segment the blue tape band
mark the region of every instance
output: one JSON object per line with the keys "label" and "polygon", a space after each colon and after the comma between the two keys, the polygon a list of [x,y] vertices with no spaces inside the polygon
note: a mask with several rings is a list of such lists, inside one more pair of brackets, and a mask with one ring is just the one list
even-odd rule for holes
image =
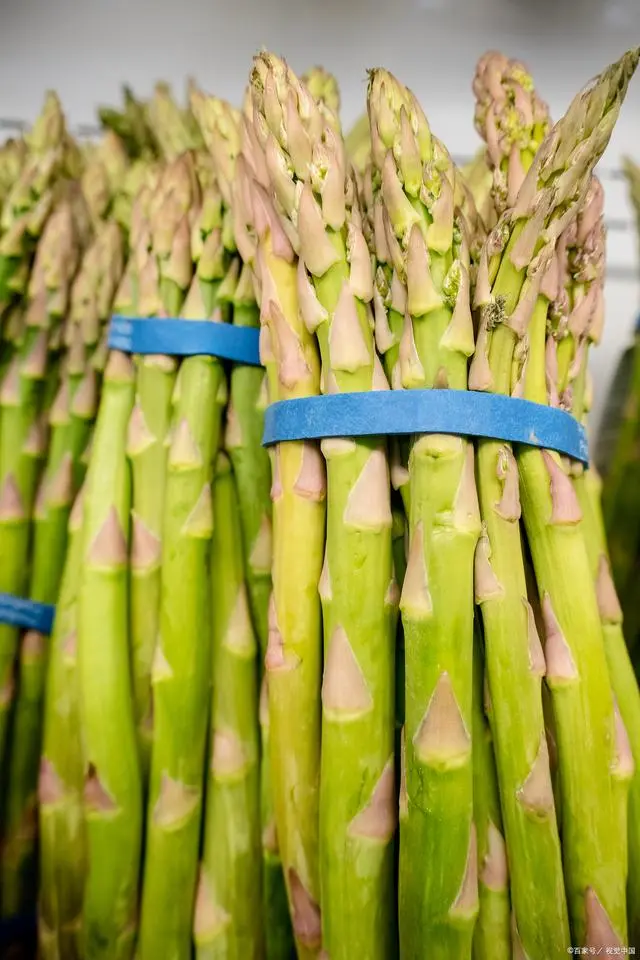
{"label": "blue tape band", "polygon": [[110,348],[133,354],[153,354],[177,356],[193,356],[198,355],[213,356],[247,365],[260,366],[259,349],[259,332],[258,328],[234,326],[230,324],[208,321],[171,318],[143,318],[114,315],[111,320],[109,339]]}
{"label": "blue tape band", "polygon": [[52,630],[55,612],[55,606],[16,597],[9,594],[0,593],[0,623],[6,624],[24,629],[33,629],[45,634],[50,634]]}
{"label": "blue tape band", "polygon": [[336,394],[275,402],[266,409],[263,445],[269,445],[283,441],[344,437],[438,433],[490,438],[554,450],[585,463],[589,460],[586,432],[572,415],[563,410],[504,395],[467,391],[432,389],[428,390],[399,390]]}

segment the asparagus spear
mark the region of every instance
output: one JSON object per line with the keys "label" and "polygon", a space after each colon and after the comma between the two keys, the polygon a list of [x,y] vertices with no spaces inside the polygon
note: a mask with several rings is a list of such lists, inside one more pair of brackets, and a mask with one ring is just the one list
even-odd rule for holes
{"label": "asparagus spear", "polygon": [[[158,634],[161,579],[162,531],[166,474],[166,442],[171,416],[171,401],[177,369],[175,358],[158,355],[137,357],[136,400],[129,425],[127,452],[131,461],[133,481],[131,571],[131,639],[136,723],[144,778],[148,776],[152,739],[151,669]],[[189,212],[196,198],[193,165],[188,153],[166,168],[155,193],[149,188],[143,188],[136,200],[132,228],[132,244],[137,260],[137,313],[144,317],[178,316],[192,275]]]}
{"label": "asparagus spear", "polygon": [[483,709],[485,679],[480,625],[477,621],[473,657],[474,686],[473,690],[472,719],[474,785],[474,820],[478,838],[479,896],[479,910],[477,923],[474,931],[473,960],[509,960],[512,956],[510,924],[510,907],[507,853],[503,837],[502,820],[496,768],[489,725]]}
{"label": "asparagus spear", "polygon": [[360,116],[351,129],[345,136],[345,148],[348,156],[354,168],[360,175],[364,175],[371,158],[371,141],[368,114],[365,112]]}
{"label": "asparagus spear", "polygon": [[[405,636],[405,669],[404,788],[401,795],[399,905],[400,946],[403,957],[419,957],[427,940],[431,956],[471,956],[473,931],[478,909],[476,847],[472,800],[473,775],[471,745],[473,614],[473,558],[480,527],[472,448],[463,438],[429,435],[413,438],[409,461],[410,488],[409,555],[400,605]],[[399,371],[403,388],[448,386],[455,389],[466,389],[468,356],[473,352],[473,330],[469,294],[469,253],[464,224],[454,201],[454,168],[444,147],[433,137],[425,117],[414,96],[385,70],[370,73],[369,98],[375,190],[380,190],[386,244],[404,302],[404,325],[399,346]],[[379,350],[388,345],[393,333],[380,316],[377,333]],[[457,600],[450,594],[455,576]]]}
{"label": "asparagus spear", "polygon": [[[26,315],[23,341],[6,371],[0,398],[1,415],[0,468],[0,590],[23,597],[28,587],[28,560],[32,515],[43,458],[46,454],[46,426],[47,392],[57,385],[57,363],[49,363],[49,349],[61,320],[66,312],[71,282],[77,267],[84,235],[84,223],[76,218],[76,202],[69,191],[62,199],[47,224],[39,247],[30,288],[30,299]],[[9,758],[6,754],[6,725],[12,698],[14,660],[18,639],[18,629],[5,624],[0,627],[0,769],[8,771]],[[45,652],[32,646],[27,658],[41,659]],[[8,774],[0,779],[6,786],[10,781]]]}
{"label": "asparagus spear", "polygon": [[[272,451],[273,549],[273,584],[266,665],[268,679],[271,771],[277,831],[298,954],[301,960],[317,956],[321,937],[318,866],[318,802],[320,750],[321,620],[318,586],[322,565],[325,525],[325,474],[320,452],[314,443],[298,442],[280,445]],[[268,182],[264,154],[251,120],[244,123],[242,157],[238,159],[234,227],[239,254],[256,270],[261,314],[261,356],[268,373],[271,400],[313,395],[319,392],[320,369],[314,338],[303,323],[298,302],[295,255],[265,189]]]}
{"label": "asparagus spear", "polygon": [[[244,547],[247,560],[247,579],[252,613],[263,655],[266,651],[268,635],[268,606],[271,589],[271,547],[272,537],[270,487],[270,467],[268,453],[262,445],[266,386],[264,372],[254,367],[237,365],[231,370],[230,385],[230,401],[227,413],[226,448],[232,461],[240,505]],[[233,316],[235,325],[253,327],[259,324],[259,314],[253,294],[253,283],[248,268],[244,268],[235,293]]]}
{"label": "asparagus spear", "polygon": [[0,307],[5,308],[16,295],[24,295],[29,281],[29,271],[34,251],[50,212],[60,198],[61,177],[78,177],[81,171],[81,159],[79,150],[67,133],[64,115],[57,95],[48,91],[43,108],[32,129],[25,137],[28,149],[28,157],[3,206],[0,223],[3,233],[0,243]]}
{"label": "asparagus spear", "polygon": [[[605,652],[615,700],[617,722],[622,724],[630,745],[633,765],[625,755],[626,764],[619,765],[619,773],[632,778],[629,785],[627,906],[628,914],[628,942],[634,945],[640,938],[640,791],[640,693],[623,634],[623,619],[609,567],[599,496],[599,483],[595,480],[592,469],[573,479],[582,512],[585,537],[592,573],[595,583],[604,638]],[[621,747],[625,747],[623,734]]]}
{"label": "asparagus spear", "polygon": [[28,155],[27,145],[23,137],[7,139],[0,149],[0,205],[4,204],[9,192],[20,175]]}
{"label": "asparagus spear", "polygon": [[[247,585],[253,622],[261,649],[261,664],[266,652],[268,637],[268,609],[271,587],[272,537],[269,454],[261,444],[266,396],[266,376],[262,370],[246,365],[233,365],[230,376],[230,394],[226,420],[225,445],[233,465],[240,511],[240,519],[247,569]],[[268,743],[268,709],[261,710],[261,774],[263,861],[263,895],[267,960],[290,956],[294,947],[274,818]],[[211,154],[225,204],[231,217],[236,206],[235,164],[240,150],[240,116],[229,104],[194,90],[191,97],[192,108]],[[253,274],[250,265],[243,264],[233,296],[233,323],[240,326],[259,326],[259,311],[256,303]],[[266,698],[266,679],[262,689]]]}
{"label": "asparagus spear", "polygon": [[146,105],[137,100],[131,89],[126,84],[123,88],[124,111],[120,112],[110,107],[98,107],[98,114],[101,124],[108,129],[116,133],[123,141],[131,158],[158,154],[159,146],[150,127]]}
{"label": "asparagus spear", "polygon": [[[584,536],[602,624],[605,652],[615,701],[616,721],[621,737],[619,747],[625,755],[617,762],[618,788],[624,816],[628,790],[628,867],[627,900],[630,943],[635,943],[640,935],[640,693],[623,635],[623,618],[611,574],[600,501],[600,483],[593,466],[587,470],[580,464],[574,464],[571,471],[583,519]],[[605,265],[603,207],[603,190],[593,177],[592,186],[574,227],[566,232],[568,305],[570,309],[565,336],[557,346],[558,381],[552,386],[578,420],[585,419],[589,403],[587,380],[588,347],[600,339],[603,323],[603,296]],[[571,364],[560,364],[562,347],[571,357]],[[627,754],[626,736],[632,757]]]}
{"label": "asparagus spear", "polygon": [[[271,588],[272,531],[270,489],[270,467],[268,453],[262,445],[266,385],[263,372],[253,367],[237,365],[231,369],[225,445],[232,462],[236,483],[247,570],[247,584],[253,621],[261,650],[260,665],[261,673],[268,642],[268,611]],[[267,960],[278,960],[292,956],[293,939],[277,835],[274,824],[274,809],[270,765],[269,747],[267,678],[263,677],[265,707],[261,711],[261,797],[263,877],[263,895]],[[252,326],[259,321],[249,268],[244,267],[234,297],[233,320],[235,324]]]}
{"label": "asparagus spear", "polygon": [[260,960],[264,955],[263,917],[261,907],[261,855],[258,706],[256,656],[258,647],[251,623],[245,581],[238,507],[230,463],[225,454],[219,453],[213,489],[215,523],[212,546],[211,587],[213,599],[213,641],[211,731],[211,757],[207,772],[207,796],[204,820],[204,844],[199,886],[205,905],[210,897],[217,904],[215,916],[206,907],[202,918],[196,904],[195,923],[196,956],[201,960],[222,957],[241,960]]}
{"label": "asparagus spear", "polygon": [[56,612],[46,684],[45,715],[39,785],[40,861],[39,945],[44,960],[81,960],[81,920],[86,861],[83,803],[84,774],[80,728],[77,653],[77,598],[82,566],[82,529],[83,495],[82,491],[76,498],[69,522],[69,543]]}
{"label": "asparagus spear", "polygon": [[[82,499],[80,494],[75,501],[69,524],[69,542],[51,646],[51,659],[47,675],[43,743],[40,777],[41,892],[40,901],[40,944],[45,960],[81,959],[81,919],[86,863],[86,845],[83,804],[84,772],[80,728],[77,656],[77,601],[82,563]],[[119,229],[112,231],[107,224],[83,259],[83,269],[74,283],[71,314],[73,337],[82,330],[82,341],[87,350],[85,362],[96,348],[101,324],[110,312],[120,259],[118,255],[122,239]],[[82,404],[71,403],[69,431],[73,436],[86,434],[87,423],[80,417]],[[127,281],[123,280],[116,296],[116,308],[127,295]],[[88,399],[81,379],[73,399]],[[87,450],[78,462],[78,478],[83,476]]]}
{"label": "asparagus spear", "polygon": [[[364,213],[363,228],[369,249],[376,265],[373,300],[377,343],[387,378],[393,389],[399,389],[402,385],[402,376],[400,364],[400,344],[404,323],[404,291],[398,273],[394,268],[386,239],[381,191],[373,186],[374,167],[370,159],[360,180],[360,195]],[[406,514],[410,515],[410,489],[408,465],[411,439],[404,437],[390,439],[390,472],[393,489],[400,492]]]}
{"label": "asparagus spear", "polygon": [[[214,357],[187,357],[180,367],[174,393],[163,516],[159,634],[152,669],[154,724],[139,950],[141,960],[150,960],[163,955],[190,958],[193,907],[195,899],[210,680],[209,603],[208,572],[213,519],[211,497],[212,466],[218,449],[221,409],[227,401],[223,365]],[[185,318],[209,322],[228,320],[226,307],[220,303],[222,283],[229,266],[223,243],[219,195],[214,187],[205,195],[200,215],[208,230],[193,282],[181,313]],[[199,897],[199,913],[202,924],[217,915],[217,904],[203,894]]]}
{"label": "asparagus spear", "polygon": [[340,111],[340,92],[336,77],[321,66],[315,66],[303,74],[300,79],[311,95],[321,111],[324,110],[337,119]]}
{"label": "asparagus spear", "polygon": [[146,117],[154,137],[159,145],[161,152],[167,160],[172,161],[187,151],[201,148],[202,142],[200,131],[189,110],[184,111],[175,103],[169,85],[161,82],[156,84],[153,94],[146,108]]}
{"label": "asparagus spear", "polygon": [[487,231],[495,226],[497,215],[494,203],[493,190],[494,180],[492,170],[486,159],[486,149],[481,148],[470,163],[460,170],[461,177],[465,185],[470,191],[483,226]]}
{"label": "asparagus spear", "polygon": [[92,219],[97,227],[109,217],[128,167],[128,159],[123,142],[114,132],[106,131],[101,141],[91,154],[82,173],[81,186],[90,208]]}
{"label": "asparagus spear", "polygon": [[[48,655],[47,637],[32,629],[21,637],[19,661],[19,689],[12,722],[10,758],[4,820],[5,838],[2,861],[3,914],[8,915],[26,912],[35,895],[35,798],[41,742],[42,707]],[[72,449],[70,409],[64,409],[65,387],[63,383],[56,406],[52,409],[53,426],[51,451],[44,477],[35,516],[35,536],[29,594],[32,599],[45,603],[54,603],[58,596],[58,590],[66,549],[66,529],[75,489],[73,468],[84,449]],[[89,389],[78,403],[86,403],[85,411],[89,416],[97,398],[94,386],[89,380]]]}
{"label": "asparagus spear", "polygon": [[[396,756],[400,755],[405,717],[405,652],[404,635],[401,617],[396,624],[395,685],[395,750]],[[407,563],[408,530],[407,521],[403,507],[396,497],[392,499],[392,546],[394,570],[394,575],[401,592],[403,586]],[[398,790],[400,783],[400,765],[396,762],[396,778]],[[396,848],[396,855],[399,848],[399,839],[396,832],[395,844]]]}
{"label": "asparagus spear", "polygon": [[88,958],[132,958],[137,926],[137,892],[142,833],[142,787],[135,731],[129,662],[127,569],[131,496],[130,473],[125,454],[127,426],[134,400],[134,368],[130,357],[113,350],[108,361],[86,483],[82,542],[83,564],[78,602],[78,659],[85,780],[84,791],[88,865],[83,912],[83,954]]}
{"label": "asparagus spear", "polygon": [[[323,441],[322,449],[327,465],[327,539],[321,590],[325,632],[325,666],[322,689],[322,748],[320,794],[320,869],[323,947],[334,960],[355,956],[388,957],[395,953],[395,911],[393,907],[393,840],[396,824],[394,757],[394,651],[397,587],[392,577],[390,487],[385,444],[378,439]],[[254,61],[252,92],[257,125],[261,124],[272,202],[283,205],[289,237],[297,236],[299,245],[298,294],[305,324],[317,336],[322,362],[322,387],[329,393],[389,388],[375,352],[367,306],[373,296],[371,263],[362,230],[354,180],[347,167],[336,118],[315,106],[312,95],[281,60],[265,53]]]}
{"label": "asparagus spear", "polygon": [[[97,410],[98,396],[98,376],[81,341],[72,336],[63,363],[64,367],[58,393],[49,411],[50,439],[47,461],[35,503],[29,595],[35,601],[52,604],[57,601],[67,543],[67,530],[72,504],[84,475],[83,457]],[[7,909],[11,913],[24,912],[35,895],[35,832],[26,828],[32,818],[41,743],[43,701],[48,655],[48,640],[42,635],[30,630],[22,639],[19,667],[19,690],[12,730],[12,743],[6,816],[6,843],[3,864],[2,887],[13,898]],[[122,270],[122,238],[118,226],[114,233],[106,228],[99,251],[107,250],[110,257],[107,295],[112,299],[119,274]],[[71,292],[71,322],[76,322],[73,312],[77,305],[77,289],[85,289],[88,283],[100,284],[102,279],[95,271],[94,246],[87,251]]]}
{"label": "asparagus spear", "polygon": [[[547,681],[552,693],[557,728],[563,808],[563,843],[566,880],[574,943],[613,946],[626,935],[624,838],[616,818],[611,767],[615,765],[613,704],[608,679],[597,606],[589,572],[575,494],[555,454],[530,448],[516,450],[522,508],[545,620]],[[572,102],[566,115],[545,139],[521,185],[514,203],[483,248],[475,299],[481,309],[479,344],[471,369],[470,383],[476,388],[509,393],[515,344],[529,327],[525,396],[545,403],[544,374],[544,339],[548,301],[538,293],[553,256],[557,238],[574,218],[586,194],[592,169],[606,146],[640,53],[631,52],[602,74]],[[520,599],[506,578],[505,560],[513,573],[514,554],[500,556],[501,542],[489,528],[489,539],[478,559],[477,577],[486,608],[504,605],[506,596]],[[535,800],[534,808],[550,819],[553,810],[545,741],[540,740],[521,785],[520,802]],[[481,502],[485,516],[495,512],[497,455],[507,448],[485,440],[480,444],[479,471]],[[504,688],[495,682],[490,662],[489,675],[495,713]],[[524,939],[520,915],[515,930],[528,954],[534,952]],[[519,892],[514,864],[511,887],[517,907]],[[558,930],[556,951],[567,945],[567,937]],[[577,741],[585,743],[585,750],[575,751]]]}
{"label": "asparagus spear", "polygon": [[[484,628],[486,673],[492,701],[491,729],[493,736],[509,862],[513,925],[525,954],[534,960],[558,954],[570,943],[559,840],[549,768],[541,694],[541,676],[545,673],[535,621],[528,600],[520,536],[517,467],[509,445],[483,440],[478,445],[478,487],[484,531],[477,556],[476,599],[480,605]],[[539,118],[544,110],[523,67],[500,56],[481,58],[473,85],[478,101],[475,124],[488,141],[491,129],[509,130],[508,117],[513,114],[519,121],[514,135],[493,143],[487,151],[488,166],[506,168],[515,183],[506,187],[507,199],[514,200],[547,126]],[[511,358],[507,358],[500,373],[510,385]],[[480,260],[477,284],[485,283],[487,264]],[[486,356],[481,327],[477,348],[480,358]],[[538,782],[546,787],[537,794],[531,787]],[[497,226],[482,249],[485,256]],[[492,570],[500,590],[486,574]],[[501,202],[499,194],[493,201],[494,207]]]}
{"label": "asparagus spear", "polygon": [[[265,375],[260,368],[239,364],[232,368],[230,378],[230,393],[225,436],[226,449],[232,461],[239,499],[242,534],[247,564],[248,587],[253,620],[264,655],[268,634],[268,604],[271,587],[271,511],[269,494],[270,472],[268,453],[261,445],[264,413],[262,408],[264,395]],[[240,115],[227,103],[194,90],[192,97],[192,107],[212,156],[227,218],[232,217],[235,204],[234,193],[234,177],[235,165],[240,149]],[[259,316],[251,267],[245,264],[240,270],[237,285],[233,293],[233,323],[239,326],[259,327]],[[235,249],[235,239],[230,235],[229,239]]]}

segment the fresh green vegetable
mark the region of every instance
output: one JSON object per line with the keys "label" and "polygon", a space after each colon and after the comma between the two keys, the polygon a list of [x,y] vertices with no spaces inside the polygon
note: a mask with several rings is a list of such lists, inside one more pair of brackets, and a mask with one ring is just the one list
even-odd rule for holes
{"label": "fresh green vegetable", "polygon": [[[323,947],[334,960],[355,956],[388,957],[395,952],[395,917],[393,890],[393,840],[396,824],[394,757],[394,676],[397,587],[392,577],[390,487],[385,443],[376,438],[369,440],[323,440],[322,449],[327,465],[327,537],[320,591],[323,606],[325,638],[322,695],[322,746],[320,788],[320,871]],[[290,235],[298,234],[298,296],[304,323],[316,335],[320,351],[322,386],[328,392],[364,391],[388,387],[376,355],[367,307],[373,295],[373,277],[353,178],[347,172],[344,148],[336,119],[327,104],[318,107],[312,94],[284,63],[270,53],[255,59],[251,88],[254,108],[263,125],[271,202],[283,205]],[[304,130],[304,150],[298,150],[298,131]],[[305,149],[315,161],[305,163]]]}
{"label": "fresh green vegetable", "polygon": [[69,543],[56,612],[47,676],[42,755],[40,766],[39,793],[40,859],[39,944],[43,960],[81,960],[83,953],[81,940],[83,895],[87,865],[83,800],[84,770],[80,724],[79,688],[77,652],[77,604],[83,557],[82,529],[83,511],[83,491],[76,498],[69,522]]}
{"label": "fresh green vegetable", "polygon": [[[172,422],[168,452],[162,542],[159,634],[152,667],[153,733],[139,952],[141,960],[150,960],[163,955],[186,960],[191,957],[191,935],[196,888],[209,698],[211,660],[209,566],[213,518],[211,495],[212,470],[218,448],[221,414],[227,399],[223,366],[215,357],[195,356],[186,358],[179,369],[173,399]],[[226,306],[220,306],[222,282],[229,264],[223,248],[219,196],[214,184],[204,195],[200,213],[204,243],[181,316],[203,322],[223,322],[229,318]],[[205,923],[216,914],[215,902],[199,897],[199,922]]]}
{"label": "fresh green vegetable", "polygon": [[[480,531],[472,446],[460,437],[431,435],[413,438],[409,461],[409,555],[400,605],[405,641],[404,787],[400,802],[399,926],[401,956],[419,957],[425,940],[432,944],[433,957],[470,957],[478,903],[471,736],[474,550]],[[446,387],[467,389],[467,359],[474,347],[470,302],[469,253],[463,222],[454,201],[454,167],[443,145],[433,137],[416,97],[385,70],[370,73],[369,99],[375,191],[380,190],[381,214],[388,253],[383,260],[393,265],[398,295],[402,297],[404,322],[397,355],[402,388]],[[393,342],[393,331],[379,311],[376,335],[381,352]]]}
{"label": "fresh green vegetable", "polygon": [[[264,934],[263,930],[260,809],[257,644],[250,616],[245,579],[238,505],[230,463],[225,454],[219,453],[213,487],[214,523],[211,566],[213,644],[210,755],[207,772],[207,794],[204,818],[204,843],[195,916],[196,957],[200,960],[223,958],[242,960],[260,960],[264,955]],[[203,916],[199,910],[199,903],[204,904]]]}
{"label": "fresh green vegetable", "polygon": [[[299,960],[318,956],[321,934],[318,846],[320,753],[321,615],[318,587],[322,568],[325,533],[325,470],[317,444],[296,442],[278,445],[272,452],[273,552],[273,589],[269,621],[269,644],[266,655],[269,701],[271,773],[278,838]],[[237,201],[234,211],[234,230],[239,253],[257,272],[261,313],[261,357],[269,377],[271,400],[313,395],[319,393],[320,371],[316,344],[301,317],[298,297],[296,259],[271,200],[261,184],[266,178],[265,160],[256,129],[245,122],[243,152],[236,165]]]}
{"label": "fresh green vegetable", "polygon": [[[530,447],[516,450],[521,507],[541,600],[545,633],[546,680],[552,694],[558,743],[563,812],[563,855],[573,939],[576,944],[617,944],[626,938],[626,826],[621,823],[614,795],[614,714],[598,611],[574,491],[556,454]],[[526,332],[528,344],[524,396],[545,403],[545,341],[548,300],[539,294],[559,236],[577,214],[589,186],[592,169],[606,147],[640,51],[629,52],[574,99],[565,116],[544,140],[518,190],[514,206],[505,214],[499,238],[495,230],[482,250],[475,299],[482,315],[469,383],[475,388],[510,393],[515,345]],[[522,585],[514,581],[520,547],[516,521],[520,511],[511,451],[503,444],[483,440],[479,445],[478,475],[482,510],[488,529],[477,556],[476,591],[483,604],[490,688],[496,717],[495,729],[499,775],[505,767],[498,738],[508,729],[514,746],[519,739],[498,717],[507,684],[513,685],[511,662],[508,677],[498,679],[493,668],[491,637],[501,628],[526,637],[526,610]],[[552,887],[548,860],[538,883],[548,903],[553,896],[557,924],[542,924],[530,905],[518,914],[521,893],[518,858],[510,857],[518,936],[527,955],[547,957],[566,948],[568,939],[564,923],[559,881]],[[536,815],[536,823],[552,823],[553,803],[546,740],[541,735],[528,756],[513,752],[522,768],[516,802]],[[511,549],[507,549],[504,530],[495,529],[505,494],[510,493]],[[508,602],[514,610],[498,627],[489,617],[503,611]],[[501,789],[509,850],[509,805]],[[517,707],[529,732],[530,716],[521,699]],[[530,663],[542,665],[534,640]],[[525,621],[515,629],[517,604]],[[513,641],[508,650],[513,660]]]}
{"label": "fresh green vegetable", "polygon": [[88,864],[83,911],[83,954],[90,960],[132,958],[137,930],[138,883],[142,837],[142,782],[136,738],[129,658],[128,555],[131,499],[131,476],[125,453],[127,427],[134,401],[134,365],[130,357],[113,350],[107,364],[86,483],[82,543],[82,569],[78,600],[78,665],[85,782],[84,793]]}

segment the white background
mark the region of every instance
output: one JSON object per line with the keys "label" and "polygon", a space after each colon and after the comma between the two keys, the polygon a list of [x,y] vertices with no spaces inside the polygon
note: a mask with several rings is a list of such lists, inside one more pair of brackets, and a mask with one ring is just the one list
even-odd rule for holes
{"label": "white background", "polygon": [[[533,72],[540,93],[557,117],[580,86],[628,47],[640,43],[640,0],[385,0],[153,0],[0,0],[0,117],[34,118],[47,85],[58,90],[72,125],[94,121],[96,104],[117,102],[121,81],[128,81],[141,96],[150,93],[154,80],[167,79],[181,95],[188,75],[193,75],[203,87],[238,103],[248,76],[252,54],[263,45],[285,56],[298,71],[320,62],[337,75],[342,91],[344,125],[348,127],[364,109],[367,67],[385,65],[417,93],[435,131],[455,155],[469,155],[479,145],[473,127],[473,101],[470,86],[477,57],[491,47],[524,60]],[[640,160],[640,76],[636,78],[603,164],[607,219],[628,222],[629,228],[609,231],[606,334],[591,363],[598,394],[591,427],[595,429],[617,357],[628,342],[639,305],[640,284],[636,279],[637,244],[624,183],[609,178],[626,152]]]}

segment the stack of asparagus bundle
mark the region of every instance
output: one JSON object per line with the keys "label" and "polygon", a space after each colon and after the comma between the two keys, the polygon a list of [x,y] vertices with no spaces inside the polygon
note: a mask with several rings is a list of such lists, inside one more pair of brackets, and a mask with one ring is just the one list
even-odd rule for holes
{"label": "stack of asparagus bundle", "polygon": [[[291,958],[526,958],[548,960],[578,946],[602,952],[640,943],[640,748],[640,695],[624,641],[622,614],[612,581],[596,476],[548,449],[449,435],[326,439],[261,446],[266,402],[326,394],[419,389],[475,390],[521,397],[585,417],[589,409],[588,352],[602,331],[604,264],[602,190],[592,172],[609,139],[640,53],[629,53],[580,93],[555,127],[524,66],[494,53],[480,59],[475,76],[476,126],[486,145],[465,172],[457,169],[411,91],[383,68],[370,72],[366,121],[343,137],[336,81],[320,68],[300,78],[272,53],[256,56],[241,112],[190,84],[189,107],[179,108],[161,83],[147,104],[125,92],[125,110],[101,112],[110,134],[81,157],[52,98],[28,141],[0,152],[0,190],[6,196],[0,250],[0,299],[5,307],[0,356],[0,590],[58,604],[50,652],[42,635],[0,626],[2,769],[2,906],[5,916],[28,908],[35,895],[36,816],[40,832],[39,941],[42,958]],[[204,356],[129,355],[107,347],[107,320],[113,310],[161,325],[166,316],[259,328],[263,370]]]}
{"label": "stack of asparagus bundle", "polygon": [[[132,162],[119,136],[108,131],[99,143],[82,148],[70,138],[58,98],[48,93],[42,114],[24,139],[5,144],[0,159],[3,201],[0,243],[0,299],[3,317],[0,350],[0,469],[1,479],[0,540],[0,592],[48,604],[57,602],[67,545],[67,527],[72,505],[83,479],[105,362],[108,323],[124,268],[132,196],[153,171],[148,160]],[[48,670],[48,639],[38,630],[21,631],[4,622],[0,627],[0,903],[2,918],[25,914],[35,906],[37,886],[37,784],[43,732],[44,689],[56,669]],[[48,703],[64,714],[58,689]],[[45,836],[42,861],[47,859]]]}
{"label": "stack of asparagus bundle", "polygon": [[[399,804],[398,916],[400,956],[561,956],[572,944],[619,949],[638,933],[636,781],[630,739],[638,753],[638,692],[626,653],[592,486],[554,452],[481,439],[475,449],[461,438],[428,435],[390,452],[382,441],[332,440],[321,443],[327,472],[313,442],[283,443],[273,451],[274,581],[267,665],[275,809],[298,955],[387,957],[396,951],[393,846],[396,811],[393,736],[393,647],[398,590],[392,567],[392,489],[401,491],[408,522],[407,567],[400,597],[405,644],[405,690]],[[262,352],[273,400],[345,391],[453,387],[504,393],[584,413],[587,348],[601,333],[603,256],[600,191],[591,174],[608,140],[638,56],[636,51],[617,63],[577,98],[554,129],[524,67],[494,54],[481,60],[476,76],[477,125],[487,144],[482,175],[465,185],[411,93],[384,70],[372,71],[369,89],[371,168],[362,180],[348,164],[336,117],[275,56],[261,55],[254,64],[239,175],[242,213],[237,245],[256,273],[262,322]],[[321,601],[325,666],[320,663]],[[473,590],[482,618],[474,625]]]}
{"label": "stack of asparagus bundle", "polygon": [[[103,351],[100,346],[122,264],[123,237],[111,209],[128,161],[117,138],[108,135],[86,161],[68,135],[58,98],[48,95],[43,112],[21,150],[21,163],[4,203],[1,263],[4,316],[1,350],[2,382],[0,401],[0,471],[2,478],[0,542],[2,592],[50,604],[56,602],[66,547],[68,515],[85,469],[84,457],[96,410]],[[2,850],[0,880],[2,917],[25,911],[35,903],[37,806],[36,795],[42,731],[43,695],[48,655],[46,637],[35,629],[23,633],[6,623],[0,627],[0,795]]]}
{"label": "stack of asparagus bundle", "polygon": [[[258,368],[237,368],[230,375],[216,358],[148,356],[135,359],[113,350],[107,361],[86,481],[70,520],[71,536],[53,642],[48,701],[51,708],[41,767],[41,819],[48,846],[41,877],[41,947],[46,957],[131,956],[136,944],[141,957],[190,956],[192,938],[202,956],[209,956],[224,936],[238,956],[262,956],[266,941],[272,957],[290,955],[289,923],[268,802],[268,780],[262,778],[264,834],[261,828],[261,797],[257,636],[266,644],[270,565],[269,459],[261,446],[264,373]],[[239,114],[193,91],[193,104],[207,136],[216,131],[217,152],[184,151],[165,165],[158,178],[139,192],[133,207],[129,260],[117,308],[147,318],[174,316],[205,322],[258,323],[252,280],[237,254],[231,222],[233,168],[239,142]],[[264,873],[266,930],[259,907]]]}

